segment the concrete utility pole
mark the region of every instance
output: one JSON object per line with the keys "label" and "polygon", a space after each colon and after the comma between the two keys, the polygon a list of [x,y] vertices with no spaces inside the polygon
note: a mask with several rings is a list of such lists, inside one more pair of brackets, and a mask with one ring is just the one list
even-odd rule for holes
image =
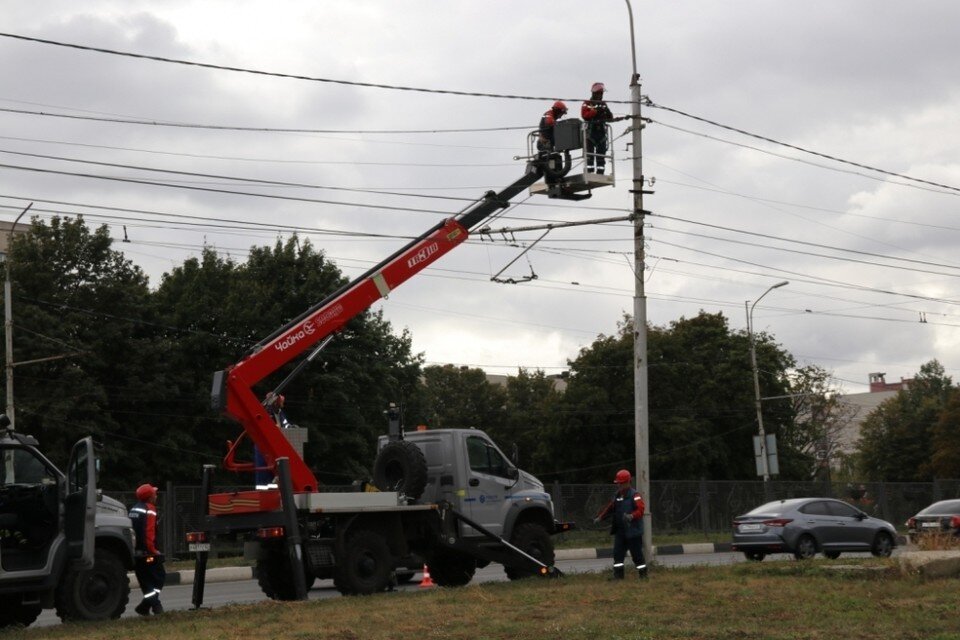
{"label": "concrete utility pole", "polygon": [[[644,288],[645,255],[644,238],[644,218],[643,199],[645,182],[642,170],[642,130],[644,126],[641,116],[641,84],[637,69],[633,14],[630,0],[625,0],[629,14],[633,73],[631,79],[633,168],[634,226],[634,255],[635,287],[633,320],[634,326],[634,366],[636,488],[647,503],[651,503],[649,468],[649,438],[646,299]],[[643,519],[644,556],[649,564],[652,560],[652,522],[649,508]]]}
{"label": "concrete utility pole", "polygon": [[[788,285],[789,281],[782,281],[768,288],[747,310],[747,326],[749,341],[752,371],[754,380],[755,404],[760,441],[759,450],[761,461],[762,476],[764,483],[769,482],[770,476],[765,430],[763,424],[760,388],[752,318],[754,308],[760,300],[774,289]],[[745,300],[745,309],[749,302]]]}
{"label": "concrete utility pole", "polygon": [[13,328],[12,315],[12,301],[10,267],[11,267],[10,252],[15,227],[21,218],[32,206],[32,202],[19,214],[8,232],[7,239],[4,291],[5,337],[6,392],[6,414],[10,421],[10,428],[15,429],[13,373],[14,369],[12,332]]}

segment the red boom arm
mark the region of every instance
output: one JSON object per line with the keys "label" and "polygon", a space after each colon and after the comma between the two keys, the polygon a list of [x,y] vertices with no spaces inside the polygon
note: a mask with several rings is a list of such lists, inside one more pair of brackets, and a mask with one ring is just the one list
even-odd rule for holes
{"label": "red boom arm", "polygon": [[316,478],[273,421],[252,389],[256,384],[329,335],[342,328],[348,321],[368,308],[376,301],[466,240],[470,229],[495,211],[507,206],[511,198],[537,180],[542,173],[538,165],[530,163],[524,177],[498,194],[488,193],[486,197],[462,213],[437,225],[355,280],[351,282],[263,341],[245,358],[231,367],[215,374],[212,395],[213,405],[227,416],[239,422],[272,467],[279,456],[289,458],[294,492],[316,491]]}

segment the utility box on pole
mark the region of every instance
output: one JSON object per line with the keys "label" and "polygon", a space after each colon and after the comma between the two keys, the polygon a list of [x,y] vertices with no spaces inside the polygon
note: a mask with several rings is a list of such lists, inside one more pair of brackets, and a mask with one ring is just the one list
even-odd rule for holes
{"label": "utility box on pole", "polygon": [[[779,473],[776,439],[775,434],[766,434],[767,471],[769,475],[778,475]],[[753,435],[753,442],[757,473],[758,476],[764,476],[764,467],[761,456],[760,435]]]}

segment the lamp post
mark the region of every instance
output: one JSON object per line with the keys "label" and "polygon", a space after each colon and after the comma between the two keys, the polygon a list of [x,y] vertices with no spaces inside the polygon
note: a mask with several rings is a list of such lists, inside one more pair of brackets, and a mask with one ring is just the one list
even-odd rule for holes
{"label": "lamp post", "polygon": [[13,326],[12,317],[11,270],[10,249],[15,228],[20,219],[32,206],[33,202],[19,214],[8,232],[7,238],[4,291],[5,337],[6,392],[6,414],[10,421],[10,429],[14,429],[15,425],[13,385],[13,372],[14,368],[12,330]]}
{"label": "lamp post", "polygon": [[788,285],[789,281],[782,281],[770,287],[747,308],[750,301],[745,301],[745,309],[747,309],[747,328],[750,346],[750,352],[755,394],[755,405],[760,441],[759,449],[761,460],[761,466],[764,483],[768,482],[770,478],[766,444],[766,436],[763,424],[758,371],[752,317],[754,308],[761,299],[773,290]]}
{"label": "lamp post", "polygon": [[[645,249],[644,244],[644,211],[643,207],[644,179],[642,168],[642,130],[644,125],[641,116],[641,90],[640,77],[637,70],[633,14],[630,0],[625,0],[628,8],[631,41],[632,69],[631,81],[633,170],[634,222],[634,249],[635,283],[633,324],[634,344],[635,451],[636,487],[645,500],[650,501],[649,454],[649,430],[646,299],[644,288]],[[643,533],[644,557],[652,561],[652,525],[650,513],[646,512],[643,518]]]}

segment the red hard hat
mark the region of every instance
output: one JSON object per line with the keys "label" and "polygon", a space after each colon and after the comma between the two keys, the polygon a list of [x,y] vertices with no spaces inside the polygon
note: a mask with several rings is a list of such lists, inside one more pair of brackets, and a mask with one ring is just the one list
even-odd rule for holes
{"label": "red hard hat", "polygon": [[553,110],[559,111],[563,113],[567,113],[567,107],[563,101],[557,100],[553,105]]}
{"label": "red hard hat", "polygon": [[601,93],[605,91],[604,83],[600,82],[595,82],[591,87],[591,92],[596,93],[600,92]]}
{"label": "red hard hat", "polygon": [[158,488],[149,484],[141,484],[136,490],[136,498],[141,501],[149,501],[156,498]]}
{"label": "red hard hat", "polygon": [[615,480],[615,484],[620,484],[629,483],[632,477],[629,471],[625,469],[621,469],[616,473]]}

